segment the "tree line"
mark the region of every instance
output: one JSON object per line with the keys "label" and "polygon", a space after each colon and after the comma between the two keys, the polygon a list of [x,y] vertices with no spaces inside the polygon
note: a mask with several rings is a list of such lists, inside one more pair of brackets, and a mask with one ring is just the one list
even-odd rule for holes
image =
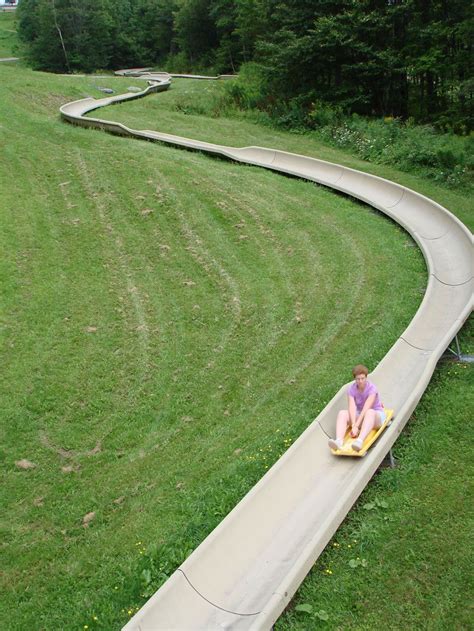
{"label": "tree line", "polygon": [[346,112],[430,122],[465,133],[472,129],[474,84],[472,34],[474,30],[474,19],[470,0],[261,0],[21,0],[18,10],[19,34],[26,46],[29,59],[35,68],[56,72],[90,71],[140,65],[151,65],[178,71],[206,70],[219,73],[238,72],[242,66],[251,62],[258,71],[258,107],[270,109],[291,103],[295,111],[310,111],[315,101],[328,103]]}

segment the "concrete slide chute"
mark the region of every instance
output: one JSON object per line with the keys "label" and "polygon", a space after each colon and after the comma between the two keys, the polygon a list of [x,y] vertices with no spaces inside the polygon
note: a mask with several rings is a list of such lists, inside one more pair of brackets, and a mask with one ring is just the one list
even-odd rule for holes
{"label": "concrete slide chute", "polygon": [[89,112],[105,106],[168,89],[172,75],[136,69],[119,73],[125,76],[140,76],[150,83],[144,91],[100,99],[85,99],[64,105],[60,110],[63,118],[74,124],[102,129],[115,134],[158,141],[226,157],[239,162],[256,165],[317,182],[354,197],[382,211],[405,228],[417,242],[426,260],[429,277],[424,299],[410,324],[372,373],[387,406],[396,409],[393,422],[363,459],[337,458],[331,455],[327,445],[328,436],[334,436],[336,414],[345,401],[345,385],[338,391],[320,414],[291,447],[124,627],[124,631],[170,631],[269,629],[287,605],[296,590],[374,473],[402,430],[428,384],[437,362],[472,310],[473,266],[473,236],[460,221],[437,203],[396,183],[342,166],[309,157],[261,147],[233,148],[149,130],[134,130],[122,124],[85,116]]}

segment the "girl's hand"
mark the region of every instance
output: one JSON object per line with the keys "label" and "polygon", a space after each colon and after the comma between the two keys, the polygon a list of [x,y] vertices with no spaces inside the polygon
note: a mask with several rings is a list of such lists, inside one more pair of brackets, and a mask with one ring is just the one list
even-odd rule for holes
{"label": "girl's hand", "polygon": [[351,428],[351,435],[354,439],[355,438],[358,436],[359,432],[359,428],[356,426],[354,424]]}

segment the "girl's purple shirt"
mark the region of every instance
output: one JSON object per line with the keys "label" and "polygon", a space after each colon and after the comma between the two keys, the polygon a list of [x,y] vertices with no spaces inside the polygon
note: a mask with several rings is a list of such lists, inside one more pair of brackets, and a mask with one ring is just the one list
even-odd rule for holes
{"label": "girl's purple shirt", "polygon": [[353,397],[355,401],[357,410],[358,414],[361,412],[367,399],[370,395],[375,394],[375,399],[372,405],[372,409],[379,411],[383,410],[383,406],[380,401],[378,392],[376,386],[372,383],[366,380],[366,384],[363,391],[360,391],[357,386],[356,382],[353,382],[349,387],[347,391],[348,395]]}

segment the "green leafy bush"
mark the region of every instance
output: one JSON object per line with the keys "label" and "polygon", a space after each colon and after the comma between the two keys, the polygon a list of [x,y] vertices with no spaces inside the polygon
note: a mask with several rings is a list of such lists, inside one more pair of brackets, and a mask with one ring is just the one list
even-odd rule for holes
{"label": "green leafy bush", "polygon": [[234,81],[226,83],[225,86],[228,99],[236,106],[241,109],[245,110],[262,107],[265,103],[267,91],[267,75],[264,67],[259,64],[253,62],[242,65],[238,76]]}
{"label": "green leafy bush", "polygon": [[462,137],[449,133],[440,133],[430,126],[418,126],[388,117],[384,119],[370,119],[354,115],[343,117],[340,112],[334,114],[333,121],[327,113],[331,108],[327,105],[323,111],[329,122],[320,124],[312,132],[331,145],[348,150],[366,160],[381,164],[392,164],[405,171],[416,171],[429,178],[449,186],[471,187],[474,164],[474,143],[472,137]]}
{"label": "green leafy bush", "polygon": [[411,118],[405,121],[392,117],[374,118],[345,114],[341,106],[334,106],[317,99],[314,93],[293,98],[286,102],[271,97],[263,65],[250,63],[243,66],[243,70],[235,81],[226,83],[224,99],[228,100],[228,107],[224,107],[222,101],[219,109],[231,115],[251,114],[260,123],[301,133],[311,133],[328,144],[348,151],[370,162],[393,165],[407,172],[415,172],[450,187],[471,187],[474,168],[474,135],[458,136],[451,132],[442,133],[430,125],[416,125]]}
{"label": "green leafy bush", "polygon": [[340,122],[343,117],[343,112],[341,107],[336,106],[332,106],[320,100],[315,100],[311,105],[307,115],[307,120],[310,126],[314,128],[325,127],[337,124]]}

